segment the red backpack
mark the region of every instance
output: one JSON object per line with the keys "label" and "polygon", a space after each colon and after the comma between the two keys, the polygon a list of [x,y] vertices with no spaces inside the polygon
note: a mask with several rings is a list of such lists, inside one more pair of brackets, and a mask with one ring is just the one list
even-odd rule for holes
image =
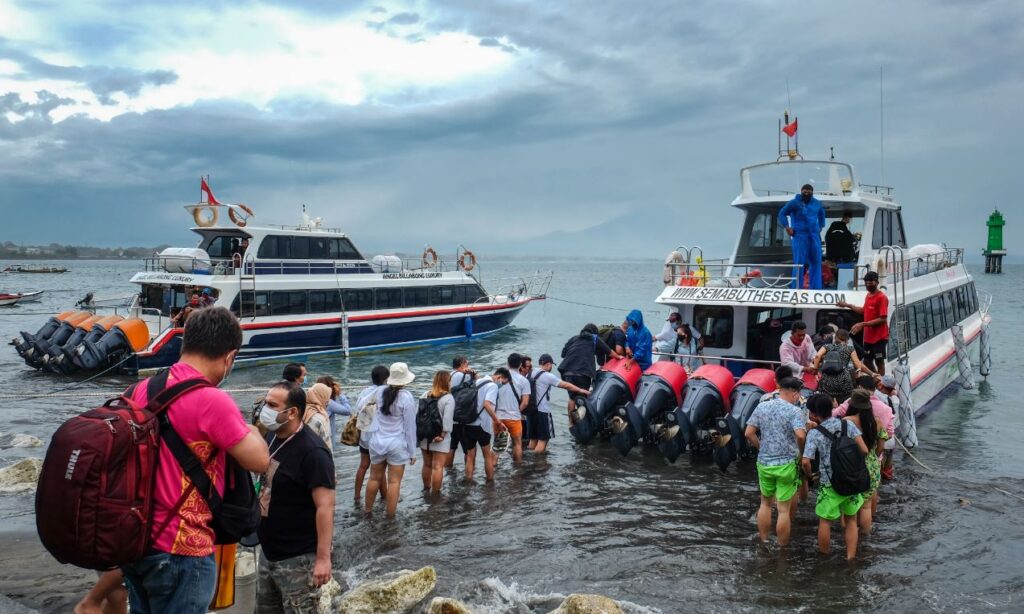
{"label": "red backpack", "polygon": [[165,372],[154,377],[159,393],[150,396],[146,406],[140,406],[131,399],[135,385],[120,396],[68,420],[54,433],[43,463],[37,488],[35,505],[37,530],[44,547],[60,562],[98,570],[107,569],[141,559],[150,547],[156,472],[160,443],[160,415],[175,400],[191,390],[211,385],[203,379],[184,380],[166,388],[167,376]]}

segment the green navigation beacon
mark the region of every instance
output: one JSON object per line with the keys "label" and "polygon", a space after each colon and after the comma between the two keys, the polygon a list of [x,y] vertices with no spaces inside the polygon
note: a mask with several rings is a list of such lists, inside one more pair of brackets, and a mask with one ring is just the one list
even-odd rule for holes
{"label": "green navigation beacon", "polygon": [[1003,246],[1003,228],[1005,225],[1005,220],[997,208],[990,216],[987,221],[988,233],[988,240],[987,247],[983,252],[985,259],[985,273],[1002,273],[1002,259],[1007,253]]}

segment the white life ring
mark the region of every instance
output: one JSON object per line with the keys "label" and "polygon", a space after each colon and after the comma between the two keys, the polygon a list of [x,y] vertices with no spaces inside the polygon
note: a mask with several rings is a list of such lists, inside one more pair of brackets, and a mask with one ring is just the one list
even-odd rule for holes
{"label": "white life ring", "polygon": [[684,260],[683,255],[678,251],[673,251],[666,257],[663,275],[663,282],[665,285],[669,285],[673,283],[674,272],[676,269],[675,265],[682,264]]}
{"label": "white life ring", "polygon": [[[202,206],[195,206],[193,209],[193,217],[197,226],[205,228],[214,226],[217,223],[219,214],[218,213],[217,208],[211,205],[206,205]],[[203,217],[202,211],[208,210],[210,213],[210,217]]]}
{"label": "white life ring", "polygon": [[427,247],[422,254],[421,261],[423,268],[434,268],[438,261],[438,256],[436,251],[431,247]]}
{"label": "white life ring", "polygon": [[[254,216],[253,210],[246,205],[240,203],[232,205],[228,206],[229,217],[233,223],[240,227],[245,227],[249,218]],[[236,210],[240,210],[244,213],[244,217],[236,213]]]}
{"label": "white life ring", "polygon": [[458,260],[458,266],[467,273],[473,270],[478,262],[475,255],[471,250],[465,250],[460,256]]}

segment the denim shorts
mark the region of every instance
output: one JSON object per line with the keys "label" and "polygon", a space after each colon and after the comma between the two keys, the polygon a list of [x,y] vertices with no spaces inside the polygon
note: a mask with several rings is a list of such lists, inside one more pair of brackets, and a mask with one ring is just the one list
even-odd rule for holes
{"label": "denim shorts", "polygon": [[214,554],[203,557],[187,556],[157,552],[146,556],[136,562],[122,567],[129,596],[131,614],[160,614],[165,612],[179,614],[205,614],[213,598],[216,582],[216,569]]}

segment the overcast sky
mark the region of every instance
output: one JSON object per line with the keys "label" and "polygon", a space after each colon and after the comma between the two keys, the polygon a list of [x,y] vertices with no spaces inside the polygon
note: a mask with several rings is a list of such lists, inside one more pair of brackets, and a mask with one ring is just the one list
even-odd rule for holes
{"label": "overcast sky", "polygon": [[486,254],[488,247],[621,220],[610,241],[625,256],[661,256],[677,244],[701,243],[717,254],[733,247],[739,215],[727,206],[739,191],[738,167],[776,158],[777,117],[789,106],[800,119],[800,145],[805,157],[827,157],[830,145],[870,183],[883,183],[879,133],[879,68],[884,69],[885,182],[896,187],[912,242],[943,242],[980,251],[985,239],[984,221],[995,205],[1007,213],[1010,252],[1024,250],[1024,208],[1021,196],[1024,89],[1024,4],[1018,0],[839,2],[663,2],[451,0],[440,2],[344,2],[333,0],[265,2],[0,0],[0,240],[111,245],[191,244],[184,204],[198,200],[198,176],[209,173],[218,199],[249,204],[263,223],[293,223],[303,203],[330,225],[343,227],[366,250],[416,251],[428,242],[447,252],[459,241]]}

